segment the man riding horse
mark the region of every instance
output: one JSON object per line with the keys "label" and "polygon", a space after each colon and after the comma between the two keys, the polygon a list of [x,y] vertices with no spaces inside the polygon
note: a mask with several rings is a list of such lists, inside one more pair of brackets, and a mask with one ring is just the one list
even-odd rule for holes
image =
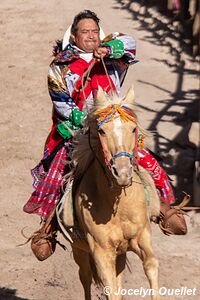
{"label": "man riding horse", "polygon": [[[121,86],[123,82],[129,66],[135,63],[136,45],[133,37],[117,32],[103,38],[103,33],[99,25],[99,19],[95,13],[89,10],[86,10],[76,15],[70,28],[66,33],[62,42],[57,41],[57,45],[54,49],[54,58],[50,66],[48,74],[48,86],[53,105],[53,113],[52,117],[53,123],[52,128],[45,145],[44,156],[40,163],[32,170],[34,181],[33,185],[35,189],[27,203],[24,206],[24,211],[28,213],[36,213],[42,218],[43,226],[56,207],[63,194],[62,188],[63,177],[70,173],[74,167],[71,160],[72,150],[73,152],[72,132],[78,130],[83,126],[83,122],[87,113],[92,108],[97,92],[99,85],[107,96],[113,90],[116,94],[120,93]],[[165,206],[165,210],[170,210],[169,204],[173,203],[175,199],[171,185],[165,172],[158,163],[154,156],[146,149],[141,149],[139,152],[139,164],[148,170],[154,180],[160,199]],[[40,229],[37,233],[37,239],[44,238],[44,232]],[[182,233],[186,233],[186,228],[183,228]],[[49,256],[45,254],[41,260]],[[106,63],[104,68],[102,62]]]}

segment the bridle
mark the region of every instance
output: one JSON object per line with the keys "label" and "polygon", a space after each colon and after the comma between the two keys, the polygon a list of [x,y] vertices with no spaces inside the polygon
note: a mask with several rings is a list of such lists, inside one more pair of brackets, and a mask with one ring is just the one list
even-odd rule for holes
{"label": "bridle", "polygon": [[114,164],[115,160],[119,157],[126,156],[124,157],[129,157],[130,161],[132,166],[138,169],[138,127],[136,127],[135,132],[135,145],[133,150],[132,153],[127,152],[125,151],[121,151],[115,154],[109,159],[108,156],[107,152],[105,148],[104,143],[100,134],[99,132],[98,134],[99,140],[102,148],[105,160],[105,162],[108,168],[111,170],[111,169]]}
{"label": "bridle", "polygon": [[112,167],[116,159],[117,158],[122,156],[129,157],[131,164],[133,167],[133,169],[138,170],[138,149],[137,151],[138,146],[137,135],[138,130],[136,127],[135,136],[135,142],[136,140],[135,146],[132,152],[133,153],[130,153],[123,151],[117,153],[109,159],[103,142],[101,137],[99,133],[98,134],[99,139],[103,152],[105,164],[102,163],[96,152],[93,148],[91,142],[91,134],[90,129],[89,127],[88,134],[88,140],[90,149],[93,154],[94,158],[95,159],[96,159],[100,166],[107,180],[110,187],[111,188],[115,187],[116,189],[118,186],[112,174]]}

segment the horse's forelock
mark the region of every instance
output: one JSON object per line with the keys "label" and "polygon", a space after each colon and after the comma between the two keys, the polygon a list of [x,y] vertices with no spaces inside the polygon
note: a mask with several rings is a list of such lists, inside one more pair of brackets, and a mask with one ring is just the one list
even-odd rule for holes
{"label": "horse's forelock", "polygon": [[[137,111],[138,111],[136,103],[128,103],[124,101],[126,97],[120,98],[116,96],[112,99],[108,99],[107,103],[102,104],[96,103],[95,103],[93,108],[89,115],[88,116],[88,121],[90,124],[96,124],[96,121],[100,120],[100,122],[104,123],[103,120],[105,120],[106,114],[102,115],[101,114],[103,112],[107,110],[111,105],[118,106],[124,111],[126,115],[131,117],[129,118],[124,118],[125,121],[130,120],[134,121],[137,125],[139,129],[139,132],[143,134],[143,136],[150,138],[152,138],[152,133],[149,131],[143,128],[139,121],[137,117]],[[108,114],[108,120],[110,120]],[[101,118],[99,120],[100,114]]]}
{"label": "horse's forelock", "polygon": [[124,107],[123,102],[122,100],[118,98],[117,101],[115,101],[109,102],[109,105],[103,106],[95,106],[90,116],[89,117],[90,120],[92,114],[92,119],[96,119],[99,122],[106,122],[115,118],[117,114],[122,120],[127,121],[131,121],[135,123],[137,123],[137,117],[134,111],[129,105],[125,106]]}
{"label": "horse's forelock", "polygon": [[135,107],[133,103],[132,105],[129,103],[124,103],[125,96],[124,98],[120,97],[115,94],[111,96],[108,95],[104,97],[108,100],[106,101],[102,101],[98,99],[95,100],[94,103],[93,107],[88,116],[88,119],[97,119],[98,117],[99,112],[104,111],[110,107],[111,105],[116,106],[118,106],[122,108],[126,108],[126,113],[127,111],[130,115],[134,115],[136,118],[136,114],[134,113]]}

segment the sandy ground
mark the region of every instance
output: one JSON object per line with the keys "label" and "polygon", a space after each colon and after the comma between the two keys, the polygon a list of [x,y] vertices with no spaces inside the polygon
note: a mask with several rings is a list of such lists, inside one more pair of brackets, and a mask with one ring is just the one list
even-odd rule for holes
{"label": "sandy ground", "polygon": [[[0,109],[1,113],[0,124],[1,147],[0,152],[0,237],[0,299],[5,300],[23,299],[30,300],[62,300],[83,299],[83,292],[78,278],[77,267],[72,259],[70,245],[59,236],[60,240],[67,244],[67,252],[58,247],[56,253],[46,261],[39,263],[32,254],[29,245],[22,247],[16,246],[25,241],[21,234],[21,229],[25,227],[25,231],[28,236],[39,226],[39,217],[23,213],[22,207],[32,191],[30,170],[41,158],[44,141],[51,126],[51,104],[47,89],[46,79],[47,69],[51,59],[51,50],[55,40],[62,37],[65,30],[71,22],[73,15],[85,8],[89,8],[97,12],[101,19],[105,32],[122,31],[134,35],[137,41],[137,50],[139,62],[130,69],[124,88],[124,92],[134,82],[137,101],[141,109],[141,118],[143,126],[158,131],[157,139],[152,143],[152,147],[165,155],[167,168],[170,161],[167,155],[170,151],[170,141],[174,140],[187,122],[187,108],[192,106],[195,102],[198,87],[197,68],[196,64],[185,54],[180,55],[180,47],[174,34],[165,36],[165,28],[166,20],[162,20],[164,27],[156,28],[158,17],[154,12],[154,18],[148,17],[144,19],[141,12],[133,13],[139,8],[134,5],[129,5],[131,1],[103,0],[75,0],[71,1],[59,0],[42,1],[36,0],[1,0],[0,5],[0,55],[1,65],[0,80],[1,88]],[[200,299],[200,237],[199,233],[200,223],[199,214],[194,215],[190,212],[191,218],[187,217],[188,229],[187,236],[173,237],[165,237],[157,227],[152,225],[154,250],[160,262],[160,285],[170,289],[185,287],[192,289],[196,288],[195,294],[191,296],[187,295],[178,296],[168,295],[162,298],[168,300],[180,299],[189,300],[195,300]],[[125,270],[124,287],[134,289],[148,286],[139,260],[134,254],[130,254],[129,259],[132,272]],[[98,290],[93,287],[93,299],[103,299]],[[142,296],[126,296],[126,299],[142,299]],[[177,171],[172,169],[171,174],[175,179],[175,186],[178,181],[175,176]],[[184,118],[177,121],[178,116]],[[173,158],[175,151],[169,156]]]}

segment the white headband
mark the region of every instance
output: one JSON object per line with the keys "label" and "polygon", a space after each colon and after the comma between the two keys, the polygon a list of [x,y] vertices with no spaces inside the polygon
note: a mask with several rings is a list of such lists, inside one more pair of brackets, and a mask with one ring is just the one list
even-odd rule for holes
{"label": "white headband", "polygon": [[[66,46],[70,43],[74,43],[73,42],[71,39],[71,25],[70,25],[64,35],[62,45],[62,50],[64,50]],[[105,37],[105,35],[101,27],[100,28],[100,38],[102,41]]]}

